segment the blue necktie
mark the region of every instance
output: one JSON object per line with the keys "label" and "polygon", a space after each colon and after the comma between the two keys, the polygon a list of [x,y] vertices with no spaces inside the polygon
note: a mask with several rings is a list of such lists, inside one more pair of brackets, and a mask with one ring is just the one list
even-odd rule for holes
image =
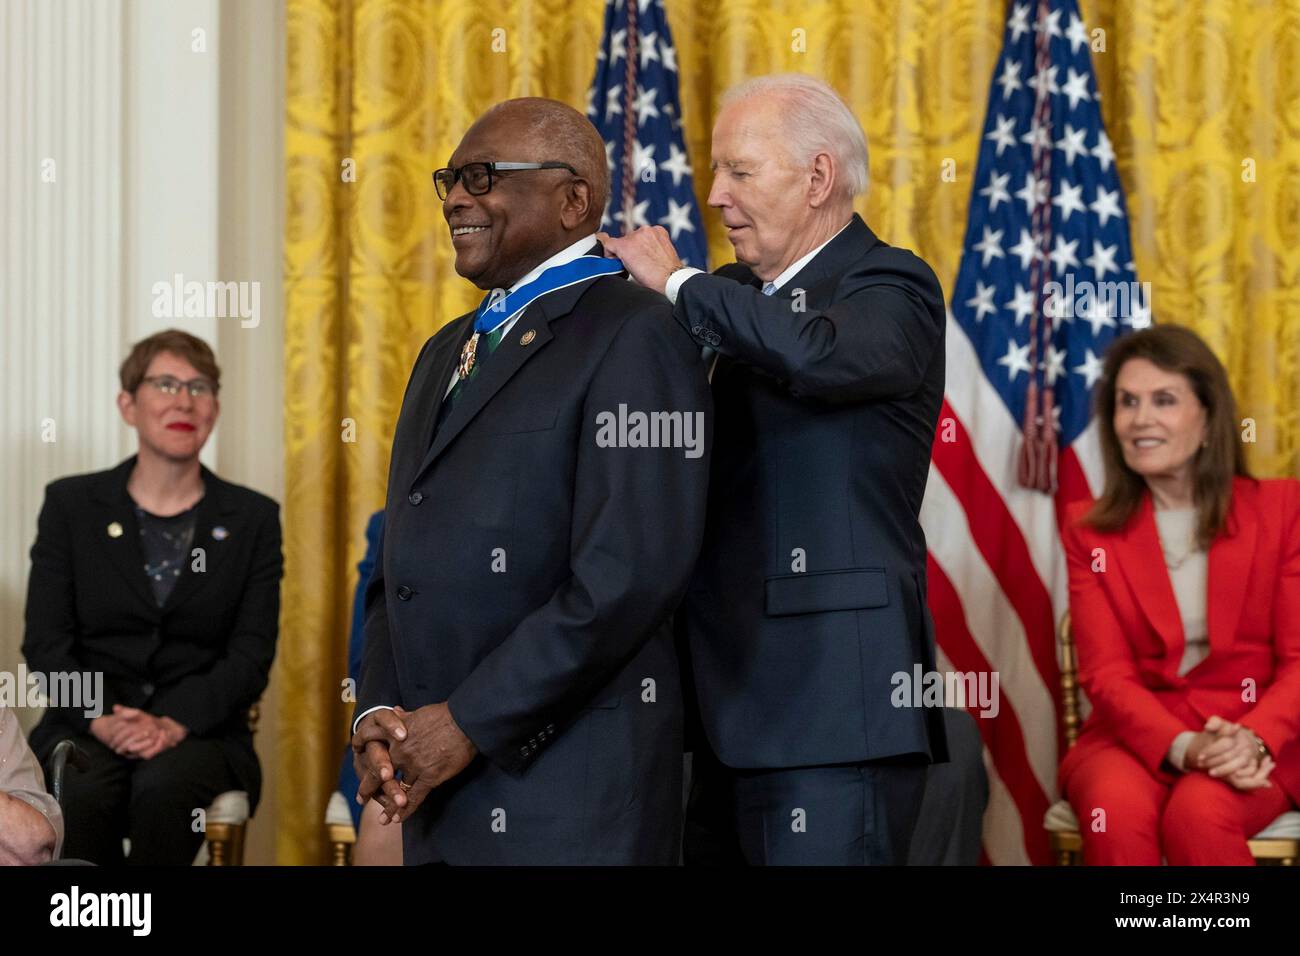
{"label": "blue necktie", "polygon": [[766,296],[772,296],[778,290],[774,283],[769,281],[763,287],[762,294]]}

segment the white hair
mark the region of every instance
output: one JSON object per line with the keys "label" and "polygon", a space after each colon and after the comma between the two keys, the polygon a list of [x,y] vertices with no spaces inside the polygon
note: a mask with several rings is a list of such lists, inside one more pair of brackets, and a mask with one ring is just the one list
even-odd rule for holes
{"label": "white hair", "polygon": [[786,135],[782,137],[787,149],[800,162],[811,161],[817,153],[826,152],[833,156],[837,175],[836,192],[850,199],[866,192],[868,184],[868,146],[862,127],[848,106],[832,87],[818,79],[801,73],[783,73],[752,78],[728,90],[721,99],[722,107],[756,96],[782,96],[791,107],[781,113]]}

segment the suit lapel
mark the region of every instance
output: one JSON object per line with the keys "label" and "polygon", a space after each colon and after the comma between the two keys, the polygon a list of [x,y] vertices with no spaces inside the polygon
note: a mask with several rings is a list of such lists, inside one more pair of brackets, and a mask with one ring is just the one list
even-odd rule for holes
{"label": "suit lapel", "polygon": [[464,343],[469,334],[475,315],[471,312],[452,321],[453,330],[429,359],[427,366],[429,373],[423,377],[418,386],[419,391],[410,397],[413,409],[418,409],[418,425],[416,433],[420,437],[419,455],[423,460],[432,443],[436,424],[441,406]]}
{"label": "suit lapel", "polygon": [[[774,294],[781,298],[791,298],[796,288],[808,289],[828,279],[837,279],[880,241],[856,212],[851,221],[808,263]],[[759,289],[764,284],[760,280]]]}
{"label": "suit lapel", "polygon": [[[522,366],[542,349],[553,338],[548,327],[544,322],[537,328],[534,319],[538,317],[540,306],[539,302],[525,310],[476,375],[471,379],[436,433],[420,469],[421,474],[428,469],[442,452]],[[530,330],[533,334],[526,346],[521,344],[522,337]]]}
{"label": "suit lapel", "polygon": [[97,541],[109,563],[113,565],[126,583],[148,607],[156,607],[156,601],[146,578],[144,557],[140,542],[140,531],[133,503],[126,491],[127,482],[136,462],[136,455],[106,474],[93,493],[99,505],[95,528],[91,529],[92,538]]}
{"label": "suit lapel", "polygon": [[1256,488],[1251,482],[1234,478],[1232,500],[1226,529],[1212,544],[1208,554],[1207,609],[1207,626],[1211,652],[1221,655],[1226,652],[1235,638],[1239,619],[1243,608],[1255,551],[1258,522]]}
{"label": "suit lapel", "polygon": [[1159,635],[1168,650],[1181,649],[1185,642],[1182,622],[1158,535],[1150,493],[1146,492],[1143,497],[1139,510],[1116,543],[1118,561],[1121,571],[1132,587],[1132,591],[1146,618]]}

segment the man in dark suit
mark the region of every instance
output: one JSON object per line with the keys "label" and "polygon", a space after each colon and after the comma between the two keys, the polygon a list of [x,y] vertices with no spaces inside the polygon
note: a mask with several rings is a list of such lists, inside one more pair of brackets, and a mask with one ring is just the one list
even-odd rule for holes
{"label": "man in dark suit", "polygon": [[491,293],[477,311],[454,320],[427,342],[416,362],[396,427],[380,556],[368,593],[366,640],[354,730],[361,799],[379,798],[387,819],[401,819],[404,862],[470,864],[675,863],[680,849],[682,694],[669,617],[681,598],[703,536],[711,397],[694,342],[672,323],[664,297],[631,284],[594,239],[609,190],[604,143],[579,112],[549,99],[521,99],[499,104],[474,123],[436,180],[460,274]]}
{"label": "man in dark suit", "polygon": [[740,262],[709,275],[683,268],[663,229],[644,229],[606,244],[639,282],[675,300],[675,320],[717,357],[712,376],[716,426],[706,540],[681,613],[705,741],[696,742],[695,805],[722,808],[726,831],[749,863],[900,863],[905,862],[929,762],[947,759],[941,711],[896,703],[894,675],[934,670],[933,626],[926,607],[926,545],[918,518],[944,383],[944,307],[939,282],[920,258],[882,242],[853,211],[853,198],[867,186],[866,142],[857,120],[829,86],[807,77],[789,74],[751,81],[725,98],[713,132],[712,206],[719,209]]}

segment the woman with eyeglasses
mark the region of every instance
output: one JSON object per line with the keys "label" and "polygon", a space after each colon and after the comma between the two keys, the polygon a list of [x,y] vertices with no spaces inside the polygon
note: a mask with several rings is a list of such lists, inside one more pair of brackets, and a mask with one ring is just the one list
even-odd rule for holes
{"label": "woman with eyeglasses", "polygon": [[224,481],[200,464],[199,456],[218,418],[220,372],[209,345],[188,333],[169,329],[137,342],[120,368],[119,412],[138,435],[138,453],[111,470],[61,479],[48,485],[33,548],[23,649],[30,671],[45,675],[50,705],[31,736],[31,746],[43,763],[60,740],[73,738],[90,758],[83,771],[68,769],[64,780],[65,856],[103,864],[124,863],[123,840],[129,838],[129,864],[189,864],[203,839],[201,814],[222,791],[243,790],[255,808],[262,781],[247,714],[267,685],[277,634],[282,559],[278,504],[259,493]]}

